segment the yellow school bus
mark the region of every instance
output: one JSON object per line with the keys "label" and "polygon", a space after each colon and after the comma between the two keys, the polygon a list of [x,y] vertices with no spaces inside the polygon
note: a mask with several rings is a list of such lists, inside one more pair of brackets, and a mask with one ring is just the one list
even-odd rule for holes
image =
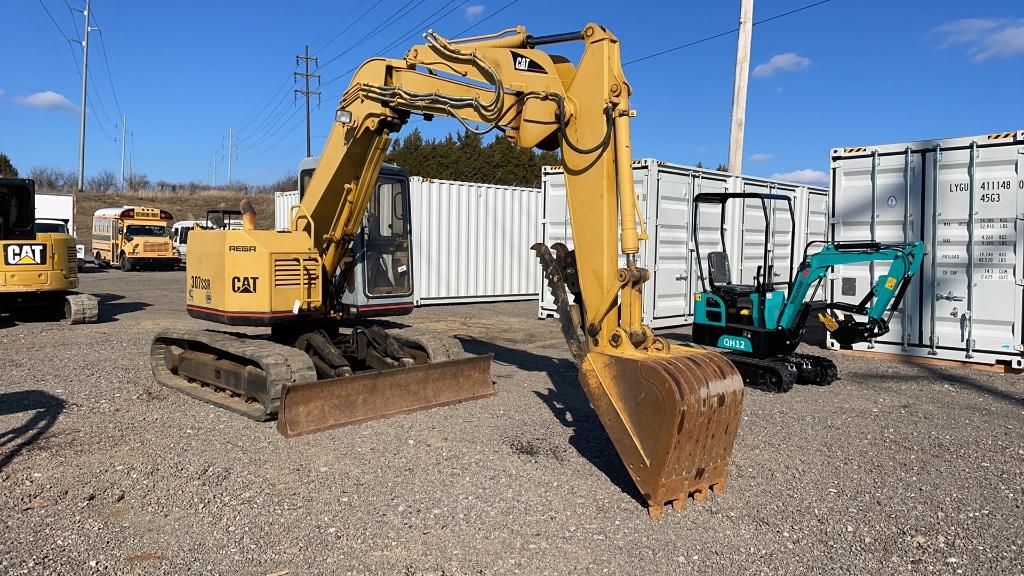
{"label": "yellow school bus", "polygon": [[98,210],[94,213],[92,233],[92,252],[97,266],[109,267],[115,266],[127,271],[144,267],[151,268],[174,269],[179,265],[179,259],[173,251],[168,228],[173,218],[170,212],[156,208],[129,206],[118,208],[106,208]]}

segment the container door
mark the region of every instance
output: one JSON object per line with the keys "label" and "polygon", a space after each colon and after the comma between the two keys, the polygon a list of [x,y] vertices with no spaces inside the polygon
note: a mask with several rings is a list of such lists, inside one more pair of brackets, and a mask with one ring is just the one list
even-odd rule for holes
{"label": "container door", "polygon": [[1020,155],[1016,147],[994,147],[990,148],[947,150],[927,154],[928,179],[926,188],[929,207],[934,206],[934,216],[927,220],[925,237],[929,247],[923,270],[926,279],[924,292],[925,342],[939,355],[949,357],[948,351],[957,350],[957,357],[968,359],[979,353],[1019,355],[1021,339],[1021,215],[1024,186]]}
{"label": "container door", "polygon": [[[690,250],[690,279],[689,292],[693,293],[702,290],[701,269],[704,275],[704,285],[707,286],[708,262],[708,253],[714,251],[722,251],[724,247],[722,241],[721,213],[718,205],[710,204],[700,204],[696,230],[701,260],[699,268],[696,259],[696,248],[691,241]],[[702,192],[713,193],[724,193],[729,191],[729,181],[724,177],[715,177],[719,175],[706,175],[700,172],[694,172],[690,177],[691,181],[690,186],[693,197]],[[738,233],[739,226],[734,226],[731,219],[727,217],[725,233],[727,240],[731,234]],[[691,235],[695,232],[691,228]]]}
{"label": "container door", "polygon": [[[734,278],[734,283],[753,284],[759,266],[763,266],[765,246],[765,225],[769,227],[770,233],[768,239],[769,263],[774,266],[772,281],[779,283],[777,288],[785,290],[784,283],[791,279],[793,267],[790,250],[792,245],[793,220],[796,216],[797,208],[794,204],[794,215],[791,219],[788,205],[782,201],[767,202],[767,223],[760,199],[745,199],[743,203],[742,211],[741,250],[738,278]],[[743,181],[743,192],[767,194],[780,194],[795,198],[795,191],[791,188],[781,188],[772,183],[753,181]]]}
{"label": "container door", "polygon": [[[842,192],[833,196],[836,220],[833,236],[834,241],[875,240],[884,244],[910,242],[920,239],[921,189],[921,155],[894,154],[840,160],[834,168],[835,189]],[[890,261],[842,265],[835,269],[831,293],[833,301],[857,304],[869,293],[876,279],[888,270]],[[919,274],[913,280],[900,307],[893,314],[890,320],[890,331],[877,342],[902,346],[919,343],[919,297],[921,278]]]}
{"label": "container door", "polygon": [[689,258],[691,203],[690,174],[659,171],[657,181],[657,200],[650,205],[655,216],[655,226],[650,226],[648,243],[653,242],[653,262],[648,262],[648,268],[654,273],[647,289],[653,289],[653,318],[658,319],[690,315]]}

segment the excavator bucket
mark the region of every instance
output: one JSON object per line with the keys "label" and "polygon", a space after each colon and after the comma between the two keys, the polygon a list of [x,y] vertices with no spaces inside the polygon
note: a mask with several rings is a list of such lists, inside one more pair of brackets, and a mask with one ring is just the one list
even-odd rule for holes
{"label": "excavator bucket", "polygon": [[286,437],[292,437],[315,433],[335,428],[492,396],[495,392],[490,376],[491,355],[485,355],[316,381],[290,385],[282,391],[277,425],[279,433]]}
{"label": "excavator bucket", "polygon": [[729,462],[741,415],[744,392],[742,379],[735,367],[722,354],[691,348],[673,348],[667,352],[632,356],[610,355],[595,351],[588,352],[580,364],[580,381],[611,440],[645,500],[651,517],[659,517],[665,505],[671,503],[676,510],[684,508],[689,497],[701,502],[711,490],[721,494],[726,488]]}

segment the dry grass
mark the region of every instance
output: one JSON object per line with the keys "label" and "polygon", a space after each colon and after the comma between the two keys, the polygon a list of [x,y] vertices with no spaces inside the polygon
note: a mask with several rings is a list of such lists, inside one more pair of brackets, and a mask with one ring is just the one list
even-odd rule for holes
{"label": "dry grass", "polygon": [[89,248],[91,244],[92,215],[97,209],[124,206],[145,206],[154,207],[170,211],[176,220],[204,220],[208,209],[237,209],[242,198],[248,198],[256,209],[259,228],[272,228],[274,223],[274,195],[261,195],[245,196],[227,191],[212,191],[187,195],[153,191],[127,194],[117,193],[82,193],[76,195],[78,241]]}

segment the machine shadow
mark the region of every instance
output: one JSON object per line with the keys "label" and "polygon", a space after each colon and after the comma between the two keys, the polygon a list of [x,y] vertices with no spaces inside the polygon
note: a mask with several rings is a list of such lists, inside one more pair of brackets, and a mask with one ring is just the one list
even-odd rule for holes
{"label": "machine shadow", "polygon": [[5,469],[19,453],[39,440],[55,423],[66,405],[64,400],[47,392],[39,390],[0,393],[0,417],[22,413],[33,413],[30,417],[21,424],[0,433],[0,449],[6,453],[0,452],[0,471]]}
{"label": "machine shadow", "polygon": [[106,323],[119,321],[119,316],[124,314],[141,311],[153,305],[144,302],[130,301],[125,302],[123,295],[108,293],[97,293],[92,295],[100,300],[98,323]]}
{"label": "machine shadow", "polygon": [[568,359],[555,358],[508,347],[467,336],[456,335],[467,353],[475,355],[493,354],[495,361],[514,366],[525,371],[546,373],[554,386],[543,392],[534,391],[535,395],[542,401],[561,424],[573,432],[568,442],[578,453],[612,481],[615,486],[643,506],[647,505],[615,450],[597,415],[578,382],[577,366]]}
{"label": "machine shadow", "polygon": [[939,366],[924,364],[918,364],[921,368],[937,381],[945,382],[958,388],[969,390],[978,394],[1024,407],[1024,392],[1017,395],[1001,390],[994,386],[987,384],[969,376],[946,370]]}

